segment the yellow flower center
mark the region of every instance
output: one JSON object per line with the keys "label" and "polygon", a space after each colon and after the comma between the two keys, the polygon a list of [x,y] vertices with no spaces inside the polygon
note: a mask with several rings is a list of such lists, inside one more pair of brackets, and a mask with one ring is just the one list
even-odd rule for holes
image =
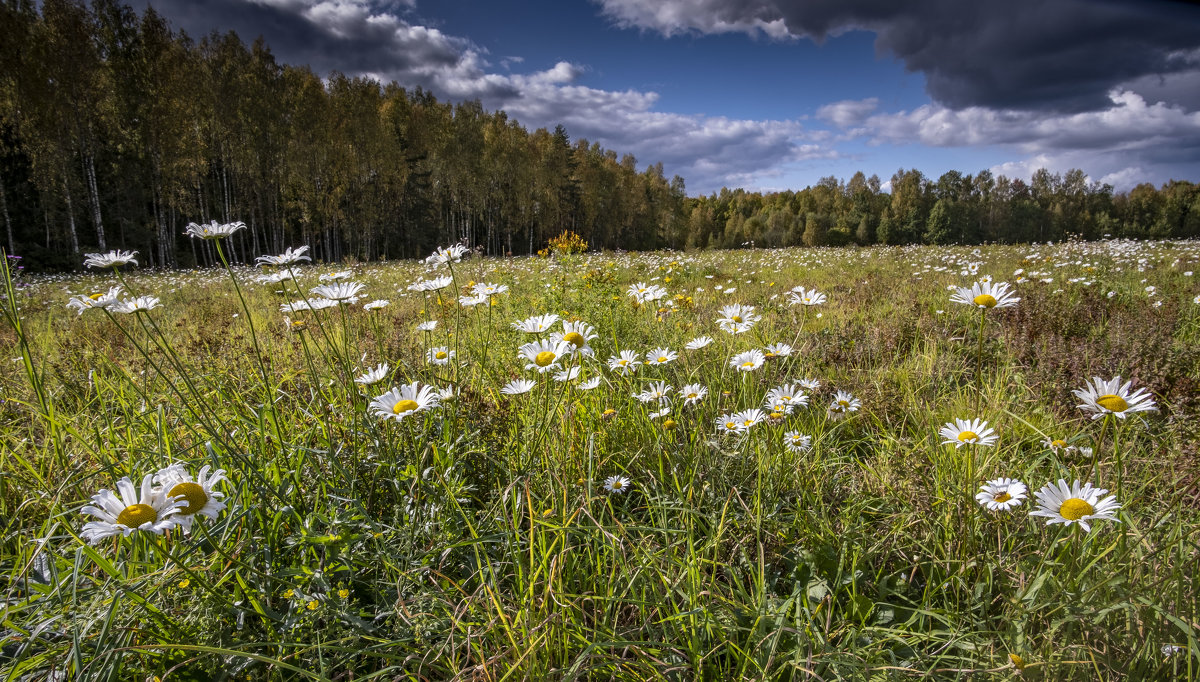
{"label": "yellow flower center", "polygon": [[604,410],[603,415],[606,416],[611,416],[616,414],[616,410],[611,408]]}
{"label": "yellow flower center", "polygon": [[1124,399],[1117,395],[1111,394],[1107,394],[1097,398],[1096,403],[1102,407],[1113,412],[1122,412],[1128,409],[1129,405]]}
{"label": "yellow flower center", "polygon": [[551,364],[556,358],[556,354],[551,351],[542,351],[536,355],[535,362],[539,367],[545,367]]}
{"label": "yellow flower center", "polygon": [[1056,439],[1051,442],[1051,448],[1061,448],[1066,446],[1066,442],[1060,439]]}
{"label": "yellow flower center", "polygon": [[973,299],[974,303],[978,306],[989,308],[993,308],[997,305],[997,301],[995,297],[989,294],[982,294],[977,296]]}
{"label": "yellow flower center", "polygon": [[667,430],[673,430],[676,428],[677,424],[673,419],[668,419],[663,422],[663,428]]}
{"label": "yellow flower center", "polygon": [[783,419],[784,414],[780,411],[775,411],[768,416],[773,420]]}
{"label": "yellow flower center", "polygon": [[401,400],[396,403],[393,408],[394,414],[401,414],[416,410],[419,408],[419,404],[413,400]]}
{"label": "yellow flower center", "polygon": [[659,356],[656,360],[660,363],[664,363],[668,361],[668,358],[665,356]]}
{"label": "yellow flower center", "polygon": [[737,426],[737,423],[733,421],[728,421],[725,425],[727,429],[731,430],[735,430]]}
{"label": "yellow flower center", "polygon": [[103,294],[101,293],[94,293],[88,296],[92,300],[97,300],[103,296]]}
{"label": "yellow flower center", "polygon": [[742,364],[742,367],[753,367],[754,365],[753,361],[747,361]]}
{"label": "yellow flower center", "polygon": [[624,487],[624,483],[619,479],[612,482],[611,487],[614,490],[619,490]]}
{"label": "yellow flower center", "polygon": [[620,359],[617,364],[621,366],[626,366],[629,362],[629,361],[625,359]]}
{"label": "yellow flower center", "polygon": [[741,323],[743,322],[743,318],[741,316],[735,315],[730,318],[733,322],[737,323]]}
{"label": "yellow flower center", "polygon": [[1095,511],[1093,506],[1083,499],[1077,498],[1070,498],[1061,505],[1059,512],[1065,519],[1072,521],[1077,521],[1083,517],[1091,514]]}
{"label": "yellow flower center", "polygon": [[563,340],[568,342],[578,348],[584,347],[585,341],[584,336],[577,332],[569,332],[563,336]]}
{"label": "yellow flower center", "polygon": [[975,432],[969,431],[963,431],[957,437],[960,442],[973,442],[978,440],[978,436]]}
{"label": "yellow flower center", "polygon": [[845,400],[838,400],[837,403],[840,407],[845,408],[849,407],[850,405],[849,401]]}
{"label": "yellow flower center", "polygon": [[1024,661],[1020,655],[1010,653],[1009,656],[1010,660],[1015,667],[1019,670],[1025,669],[1026,665]]}
{"label": "yellow flower center", "polygon": [[689,393],[686,397],[688,399],[694,399],[698,398],[698,393],[692,392],[693,393]]}
{"label": "yellow flower center", "polygon": [[786,402],[790,402],[792,398],[791,396],[782,396],[781,399]]}
{"label": "yellow flower center", "polygon": [[442,360],[447,358],[447,353],[444,351],[439,351],[435,353],[435,358],[439,360]]}
{"label": "yellow flower center", "polygon": [[754,425],[754,421],[750,419],[747,419],[742,422],[743,426],[749,427],[753,425]]}
{"label": "yellow flower center", "polygon": [[182,497],[188,502],[187,506],[180,509],[180,514],[185,515],[192,515],[196,513],[206,505],[208,501],[208,495],[200,485],[194,482],[183,482],[176,485],[168,492],[168,496],[173,498]]}
{"label": "yellow flower center", "polygon": [[157,520],[158,515],[155,509],[149,505],[145,504],[135,504],[126,507],[117,517],[117,523],[130,528],[137,528],[146,523],[151,523]]}
{"label": "yellow flower center", "polygon": [[1013,498],[1007,491],[993,497],[994,502],[1002,503],[1010,500]]}

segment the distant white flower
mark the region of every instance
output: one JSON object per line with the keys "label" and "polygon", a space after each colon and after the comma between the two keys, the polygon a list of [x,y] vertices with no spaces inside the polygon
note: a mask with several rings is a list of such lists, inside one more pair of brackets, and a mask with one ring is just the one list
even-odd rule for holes
{"label": "distant white flower", "polygon": [[641,363],[637,354],[629,350],[620,351],[619,355],[610,357],[607,363],[610,370],[626,375],[636,372],[637,368]]}
{"label": "distant white flower", "polygon": [[828,410],[831,418],[835,419],[846,416],[848,413],[857,411],[861,406],[861,401],[848,392],[837,390]]}
{"label": "distant white flower", "polygon": [[765,358],[770,359],[778,357],[790,357],[794,351],[793,347],[785,343],[778,343],[766,345],[764,354]]}
{"label": "distant white flower", "polygon": [[349,279],[353,276],[353,272],[349,270],[345,270],[327,274],[321,274],[318,279],[324,283],[340,281]]}
{"label": "distant white flower", "polygon": [[460,244],[455,244],[448,248],[438,247],[434,253],[423,261],[429,265],[437,265],[455,263],[460,262],[461,258],[468,254],[469,250],[464,246]]}
{"label": "distant white flower", "polygon": [[981,486],[981,491],[976,496],[978,503],[991,511],[1010,511],[1021,504],[1026,497],[1027,489],[1026,485],[1017,479],[1000,478],[988,481]]}
{"label": "distant white flower", "polygon": [[210,239],[219,239],[228,237],[247,226],[241,221],[222,224],[218,224],[214,219],[209,224],[203,225],[195,223],[189,223],[185,228],[185,234],[193,238]]}
{"label": "distant white flower", "polygon": [[810,449],[812,440],[811,436],[806,435],[796,431],[789,431],[784,434],[784,442],[788,449],[794,452],[802,452]]}
{"label": "distant white flower", "polygon": [[417,331],[430,332],[434,331],[438,324],[438,320],[429,320],[431,321],[422,322],[416,326]]}
{"label": "distant white flower", "polygon": [[389,305],[391,303],[387,300],[375,300],[363,305],[364,310],[376,310],[381,309]]}
{"label": "distant white flower", "polygon": [[443,289],[449,286],[453,283],[453,279],[449,276],[443,276],[428,280],[419,281],[408,286],[407,289],[411,291],[423,292],[436,291]]}
{"label": "distant white flower", "polygon": [[1012,296],[1007,283],[976,282],[970,288],[962,287],[956,287],[950,301],[984,309],[1013,307],[1020,301],[1019,297]]}
{"label": "distant white flower", "polygon": [[440,399],[434,388],[428,385],[423,385],[417,382],[411,384],[403,385],[375,398],[370,406],[373,413],[380,418],[402,421],[407,417],[414,416],[419,412],[438,407]]}
{"label": "distant white flower", "polygon": [[577,384],[576,388],[580,390],[591,390],[597,388],[600,383],[600,377],[597,376]]}
{"label": "distant white flower", "polygon": [[355,383],[365,386],[370,386],[380,382],[386,378],[389,371],[389,364],[383,363],[368,371],[355,379]]}
{"label": "distant white flower", "polygon": [[508,395],[517,395],[529,392],[536,386],[536,381],[524,379],[517,379],[511,381],[500,389],[500,393]]}
{"label": "distant white flower", "polygon": [[339,302],[356,303],[359,297],[357,295],[366,285],[356,282],[339,282],[335,283],[317,286],[309,292],[333,301]]}
{"label": "distant white flower", "polygon": [[761,351],[754,349],[736,355],[729,360],[729,365],[739,371],[748,372],[759,369],[765,361],[765,357]]}
{"label": "distant white flower", "polygon": [[669,395],[673,388],[661,380],[653,383],[644,391],[633,396],[643,403],[654,402],[663,402],[667,400]]}
{"label": "distant white flower", "polygon": [[283,254],[277,256],[265,255],[256,258],[256,267],[263,265],[283,266],[290,265],[303,261],[311,261],[310,257],[305,255],[309,248],[306,244],[295,249],[288,247]]}
{"label": "distant white flower", "polygon": [[130,251],[112,250],[105,254],[93,253],[87,254],[83,264],[87,267],[105,268],[110,267],[117,267],[131,263],[137,266],[138,262],[134,257],[139,252],[135,251]]}
{"label": "distant white flower", "polygon": [[559,315],[551,314],[538,315],[532,316],[524,320],[512,323],[512,327],[518,331],[526,333],[538,334],[543,333],[549,330],[553,324],[559,320]]}
{"label": "distant white flower", "polygon": [[627,477],[613,475],[606,479],[603,485],[604,489],[611,494],[624,494],[628,489],[630,485],[630,481]]}
{"label": "distant white flower", "polygon": [[694,351],[705,347],[712,343],[713,339],[707,336],[702,336],[694,339],[685,345],[685,349]]}
{"label": "distant white flower", "polygon": [[581,371],[581,367],[576,366],[568,369],[557,372],[553,377],[556,382],[564,382],[573,381],[577,379]]}
{"label": "distant white flower", "polygon": [[488,297],[506,293],[509,289],[508,285],[498,284],[494,284],[481,282],[474,285],[471,292],[476,296]]}
{"label": "distant white flower", "polygon": [[456,351],[452,350],[445,346],[438,346],[428,350],[426,354],[426,358],[429,363],[442,366],[447,365],[455,358]]}
{"label": "distant white flower", "polygon": [[825,294],[819,292],[815,289],[809,290],[799,285],[788,292],[787,298],[789,305],[800,305],[811,306],[820,305],[826,302],[827,298]]}
{"label": "distant white flower", "polygon": [[151,296],[139,296],[135,298],[122,300],[108,307],[114,312],[129,314],[139,312],[145,312],[161,306],[160,301],[157,297]]}
{"label": "distant white flower", "polygon": [[670,349],[664,348],[657,348],[646,353],[645,358],[645,364],[650,365],[664,365],[670,363],[678,358],[678,354]]}
{"label": "distant white flower", "polygon": [[698,384],[687,384],[680,389],[679,394],[682,397],[684,406],[696,404],[705,398],[708,394],[708,390],[705,386]]}
{"label": "distant white flower", "polygon": [[942,444],[952,444],[958,449],[965,445],[993,446],[997,441],[999,436],[994,435],[994,430],[987,427],[987,422],[976,419],[971,420],[955,419],[954,422],[947,423],[940,429],[939,433],[944,439]]}

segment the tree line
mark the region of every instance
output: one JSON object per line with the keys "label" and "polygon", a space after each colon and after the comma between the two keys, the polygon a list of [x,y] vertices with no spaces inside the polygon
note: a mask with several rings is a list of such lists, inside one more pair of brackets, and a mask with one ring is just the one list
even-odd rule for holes
{"label": "tree line", "polygon": [[118,248],[140,250],[145,265],[171,267],[212,264],[210,246],[183,237],[186,223],[242,220],[248,227],[231,240],[232,257],[241,262],[294,245],[307,243],[318,261],[369,260],[424,256],[438,244],[463,243],[491,254],[532,254],[565,229],[581,235],[591,248],[635,249],[805,245],[936,243],[1053,240],[1067,235],[1173,237],[1200,236],[1200,188],[1185,181],[1118,194],[1073,170],[1062,177],[1040,170],[1029,183],[983,172],[973,176],[951,171],[934,182],[915,170],[897,172],[886,192],[877,177],[829,178],[801,191],[764,194],[733,189],[689,199],[681,177],[665,178],[661,162],[639,172],[637,159],[570,136],[562,126],[530,132],[501,111],[485,111],[479,102],[443,103],[428,91],[334,73],[323,79],[305,66],[280,65],[261,39],[248,46],[233,32],[192,39],[150,8],[139,14],[117,0],[0,0],[0,211],[6,248],[36,269],[74,268],[85,251]]}

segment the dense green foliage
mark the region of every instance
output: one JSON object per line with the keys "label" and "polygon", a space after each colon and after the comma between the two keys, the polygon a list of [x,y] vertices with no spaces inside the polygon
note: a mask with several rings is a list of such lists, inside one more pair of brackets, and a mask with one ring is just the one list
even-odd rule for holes
{"label": "dense green foliage", "polygon": [[[23,277],[5,293],[1,334],[16,361],[0,363],[0,667],[17,679],[128,680],[583,680],[1011,680],[1019,655],[1026,680],[1196,679],[1200,666],[1200,517],[1197,492],[1200,479],[1200,242],[1106,241],[1020,247],[875,247],[578,255],[563,247],[553,257],[354,265],[343,275],[389,303],[292,313],[286,326],[278,309],[332,274],[330,266],[297,266],[290,281],[247,268]],[[174,462],[225,469],[224,509],[191,529],[83,542],[86,501],[127,475],[135,481]],[[549,334],[517,331],[511,323],[550,312],[595,326],[591,356],[563,356],[582,376],[562,383],[516,352],[519,345]],[[1090,532],[1032,516],[1037,488],[1058,479],[1090,481],[1115,493],[1121,508],[1114,519],[1093,519]],[[1157,410],[1092,419],[1072,390],[1119,374],[1148,392]],[[409,381],[453,390],[436,408],[410,413],[371,409],[372,398]],[[807,379],[802,401],[735,434],[722,431],[730,413],[762,406],[770,388]],[[144,312],[64,308],[67,297],[117,286],[162,300]],[[954,303],[948,290],[989,276],[1010,281],[1019,302],[990,310]],[[1030,499],[1009,512],[987,511],[973,497],[983,480],[1016,477],[1029,484]],[[999,439],[986,446],[943,441],[941,425],[962,418],[986,420]],[[753,306],[754,327],[736,334],[716,322],[731,303]],[[801,284],[828,296],[814,306],[788,304],[788,291]],[[613,370],[605,361],[622,350],[646,362],[630,375]],[[461,304],[457,294],[483,281],[496,293],[478,305]],[[775,349],[750,372],[730,358],[769,345]],[[354,378],[381,361],[390,364],[377,385],[361,386]],[[537,381],[530,391],[508,396],[500,388],[516,377]],[[834,391],[851,393],[862,408],[839,413]],[[668,404],[633,395],[667,383]],[[656,285],[666,292],[649,306],[631,297]],[[687,405],[683,385],[699,384],[708,394]],[[790,448],[789,432],[810,436],[809,448]],[[617,494],[603,488],[618,475],[627,482]]]}
{"label": "dense green foliage", "polygon": [[1114,195],[1111,187],[1087,183],[1081,170],[1059,175],[1040,170],[1030,181],[951,171],[935,181],[914,170],[897,172],[885,193],[878,178],[856,175],[845,183],[830,177],[803,191],[763,194],[734,190],[688,199],[682,178],[665,179],[660,163],[638,173],[636,159],[579,139],[573,143],[564,129],[528,131],[501,111],[487,113],[478,102],[440,103],[431,93],[334,73],[325,81],[306,67],[280,65],[261,41],[248,47],[234,33],[193,39],[175,32],[151,9],[139,16],[117,0],[45,0],[5,0],[0,3],[0,204],[7,251],[23,255],[31,269],[76,268],[80,252],[118,248],[139,250],[148,265],[169,266],[214,263],[212,250],[181,238],[187,222],[244,220],[250,228],[229,245],[235,262],[297,242],[310,244],[318,260],[369,260],[418,256],[440,243],[463,242],[489,254],[530,253],[567,228],[583,236],[591,247],[631,249],[762,246],[1056,241],[1065,237],[1192,237],[1200,235],[1200,187],[1185,181]]}

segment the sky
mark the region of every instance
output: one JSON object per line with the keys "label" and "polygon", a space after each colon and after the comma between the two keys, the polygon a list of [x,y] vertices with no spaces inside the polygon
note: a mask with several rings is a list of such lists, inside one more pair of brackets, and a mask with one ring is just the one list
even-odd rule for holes
{"label": "sky", "polygon": [[1120,191],[1174,179],[1200,181],[1200,5],[1162,0],[914,0],[282,0],[139,0],[134,7],[149,5],[193,38],[233,30],[247,43],[262,35],[280,62],[308,65],[321,76],[334,71],[428,89],[447,101],[480,100],[487,109],[502,109],[530,130],[562,124],[570,135],[637,158],[639,168],[662,161],[666,176],[682,175],[689,195],[709,194],[724,187],[763,191],[802,189],[829,175],[848,180],[857,170],[887,182],[899,168],[916,168],[932,179],[951,169],[973,174],[983,170],[1027,180],[1039,167],[1061,174],[1074,167]]}

